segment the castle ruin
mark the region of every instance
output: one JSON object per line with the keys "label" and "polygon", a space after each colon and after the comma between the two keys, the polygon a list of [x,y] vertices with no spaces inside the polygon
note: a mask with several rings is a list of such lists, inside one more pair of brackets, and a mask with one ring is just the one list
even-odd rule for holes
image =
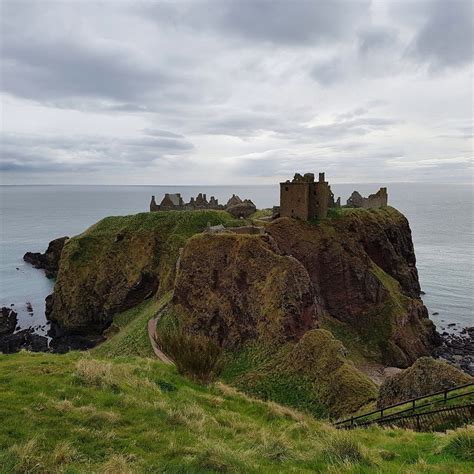
{"label": "castle ruin", "polygon": [[[289,217],[305,220],[326,218],[330,208],[337,208],[341,207],[341,202],[340,197],[336,200],[329,184],[325,179],[325,173],[319,173],[319,178],[316,182],[313,173],[307,173],[303,175],[296,173],[293,180],[280,183],[280,206],[274,208],[274,217]],[[369,209],[387,206],[388,200],[387,188],[383,187],[377,193],[373,194],[366,198],[362,196],[355,190],[347,201],[347,207],[362,208]]]}
{"label": "castle ruin", "polygon": [[381,187],[377,193],[369,195],[368,197],[363,197],[358,191],[354,191],[347,201],[347,207],[362,208],[369,209],[373,208],[377,208],[387,206],[388,202],[388,195],[386,187]]}
{"label": "castle ruin", "polygon": [[212,195],[208,202],[206,194],[200,193],[195,198],[191,197],[189,202],[185,203],[180,193],[172,194],[166,193],[160,204],[156,204],[155,196],[152,197],[150,204],[150,212],[163,211],[174,211],[197,210],[209,209],[214,210],[225,210],[235,217],[240,218],[246,218],[256,211],[256,207],[252,201],[248,199],[243,200],[238,196],[234,194],[232,196],[225,205],[219,204],[218,200]]}
{"label": "castle ruin", "polygon": [[316,218],[323,218],[327,216],[328,208],[340,206],[340,198],[334,202],[334,196],[328,183],[325,179],[325,173],[319,173],[319,178],[316,183],[313,173],[307,173],[303,175],[296,173],[292,181],[287,181],[280,184],[280,202],[279,215],[282,217],[290,217],[305,220]]}

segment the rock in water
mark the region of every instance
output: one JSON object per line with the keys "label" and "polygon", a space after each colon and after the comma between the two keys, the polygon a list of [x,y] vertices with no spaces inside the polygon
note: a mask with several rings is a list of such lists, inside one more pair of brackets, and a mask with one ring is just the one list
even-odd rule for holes
{"label": "rock in water", "polygon": [[58,271],[61,254],[65,243],[68,239],[68,237],[61,237],[50,242],[46,251],[44,254],[38,253],[28,252],[24,255],[23,260],[28,263],[39,269],[44,269],[45,273],[48,278],[55,278]]}
{"label": "rock in water", "polygon": [[6,307],[2,307],[0,314],[0,336],[13,333],[16,327],[17,323],[17,313],[10,308]]}
{"label": "rock in water", "polygon": [[451,388],[469,383],[474,382],[474,378],[449,364],[429,357],[422,357],[415,362],[412,366],[393,376],[386,379],[381,385],[377,405],[382,407],[398,403],[403,401],[441,391],[445,389]]}

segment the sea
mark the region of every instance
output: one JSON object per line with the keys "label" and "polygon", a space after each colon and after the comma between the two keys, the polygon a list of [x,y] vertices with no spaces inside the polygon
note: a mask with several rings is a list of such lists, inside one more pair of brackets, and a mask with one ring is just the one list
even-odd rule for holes
{"label": "sea", "polygon": [[[35,269],[21,259],[26,251],[44,252],[49,242],[57,237],[77,235],[102,218],[113,215],[126,215],[147,211],[151,197],[155,195],[158,203],[164,194],[180,192],[185,200],[201,192],[217,198],[224,204],[232,194],[252,199],[258,208],[267,208],[279,204],[279,185],[247,186],[125,186],[72,185],[22,186],[4,185],[0,187],[0,306],[12,307],[19,315],[19,329],[33,327],[38,334],[45,334],[48,328],[44,313],[46,296],[52,292],[54,282],[46,278],[43,271]],[[411,226],[424,302],[439,331],[456,332],[467,326],[474,326],[474,231],[473,185],[390,183],[388,187],[389,203],[405,214]],[[344,202],[355,188],[364,195],[376,192],[383,183],[377,184],[331,184],[333,192]]]}

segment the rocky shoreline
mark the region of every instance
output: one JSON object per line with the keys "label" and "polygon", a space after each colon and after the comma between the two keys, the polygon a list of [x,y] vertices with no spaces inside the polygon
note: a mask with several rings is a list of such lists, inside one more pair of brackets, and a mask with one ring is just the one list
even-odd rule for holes
{"label": "rocky shoreline", "polygon": [[433,352],[433,356],[445,360],[451,364],[474,376],[474,327],[468,327],[463,329],[458,333],[450,333],[444,332],[440,335],[442,342]]}
{"label": "rocky shoreline", "polygon": [[35,333],[35,328],[28,328],[16,331],[18,322],[18,315],[13,309],[3,306],[0,310],[0,353],[8,354],[18,352],[23,349],[33,352],[41,352],[64,353],[74,350],[85,350],[90,349],[105,339],[103,336],[87,337],[82,335],[72,334],[67,334],[63,332],[53,324],[51,328],[48,332],[48,337]]}

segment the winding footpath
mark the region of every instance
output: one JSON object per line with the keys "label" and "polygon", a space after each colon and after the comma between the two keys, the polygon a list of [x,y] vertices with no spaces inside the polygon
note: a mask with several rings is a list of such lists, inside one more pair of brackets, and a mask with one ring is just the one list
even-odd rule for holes
{"label": "winding footpath", "polygon": [[174,365],[173,361],[164,354],[158,346],[154,336],[156,332],[156,328],[159,316],[158,317],[150,319],[147,326],[148,328],[148,333],[151,345],[155,354],[159,360],[166,364]]}

